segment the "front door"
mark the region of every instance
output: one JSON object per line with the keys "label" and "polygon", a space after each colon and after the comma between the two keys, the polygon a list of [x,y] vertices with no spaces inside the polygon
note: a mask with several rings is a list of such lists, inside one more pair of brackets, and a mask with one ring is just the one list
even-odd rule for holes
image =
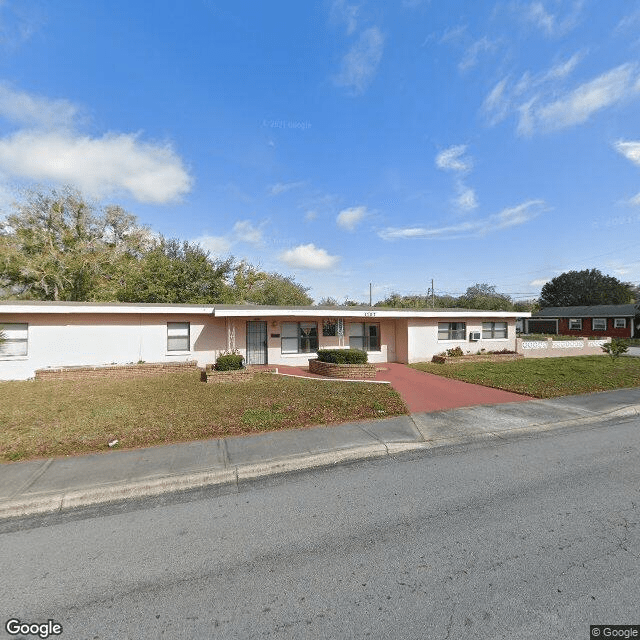
{"label": "front door", "polygon": [[247,321],[247,365],[262,365],[267,364],[267,324],[263,321]]}

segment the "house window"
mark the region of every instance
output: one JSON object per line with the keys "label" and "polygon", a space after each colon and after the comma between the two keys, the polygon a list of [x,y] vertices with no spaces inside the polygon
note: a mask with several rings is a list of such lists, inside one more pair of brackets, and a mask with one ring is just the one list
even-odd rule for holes
{"label": "house window", "polygon": [[614,328],[618,329],[621,328],[623,329],[626,328],[626,318],[615,318],[614,321]]}
{"label": "house window", "polygon": [[336,336],[336,319],[324,319],[323,322],[323,331],[322,333],[323,337],[332,337]]}
{"label": "house window", "polygon": [[380,351],[380,325],[377,323],[350,323],[349,328],[349,347],[355,349],[366,351]]}
{"label": "house window", "polygon": [[449,322],[447,323],[438,323],[438,340],[465,340],[466,334],[466,322]]}
{"label": "house window", "polygon": [[507,338],[507,322],[482,322],[482,339],[498,339]]}
{"label": "house window", "polygon": [[0,330],[4,335],[5,341],[0,347],[0,357],[12,357],[27,356],[28,352],[28,324],[24,323],[7,323],[0,326]]}
{"label": "house window", "polygon": [[314,353],[318,348],[318,331],[316,323],[308,322],[284,322],[282,325],[281,350],[282,354],[310,353]]}
{"label": "house window", "polygon": [[578,318],[570,318],[569,321],[569,330],[582,330],[582,319]]}
{"label": "house window", "polygon": [[597,331],[605,331],[607,327],[607,322],[606,318],[593,318],[592,321],[592,330]]}
{"label": "house window", "polygon": [[169,322],[167,325],[167,351],[173,352],[176,351],[190,351],[190,322]]}

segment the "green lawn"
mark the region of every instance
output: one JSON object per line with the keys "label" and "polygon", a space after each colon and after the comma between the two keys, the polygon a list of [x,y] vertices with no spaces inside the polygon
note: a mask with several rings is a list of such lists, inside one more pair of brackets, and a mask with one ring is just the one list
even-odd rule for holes
{"label": "green lawn", "polygon": [[614,362],[607,356],[583,356],[579,357],[533,358],[500,363],[470,363],[450,364],[418,363],[411,365],[415,369],[455,379],[541,398],[547,398],[640,386],[640,358],[623,357]]}
{"label": "green lawn", "polygon": [[200,382],[199,373],[183,373],[126,380],[0,382],[0,461],[6,461],[94,452],[108,449],[108,442],[118,439],[121,449],[174,442],[250,434],[265,431],[377,418],[407,413],[407,409],[400,397],[389,385],[297,379],[267,374],[257,374],[253,380],[234,384],[207,384]]}

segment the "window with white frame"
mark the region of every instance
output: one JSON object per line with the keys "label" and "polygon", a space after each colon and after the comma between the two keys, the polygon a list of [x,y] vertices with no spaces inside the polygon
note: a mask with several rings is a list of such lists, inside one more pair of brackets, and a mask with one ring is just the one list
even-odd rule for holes
{"label": "window with white frame", "polygon": [[482,339],[500,339],[507,338],[507,322],[482,322]]}
{"label": "window with white frame", "polygon": [[626,318],[615,318],[614,321],[614,328],[618,329],[621,328],[623,329],[626,328]]}
{"label": "window with white frame", "polygon": [[466,322],[440,322],[438,325],[438,340],[466,340]]}
{"label": "window with white frame", "polygon": [[281,354],[313,353],[318,350],[318,334],[317,323],[313,322],[283,322],[281,329]]}
{"label": "window with white frame", "polygon": [[569,330],[582,330],[582,319],[580,318],[570,318],[569,321]]}
{"label": "window with white frame", "polygon": [[171,352],[180,351],[190,351],[190,322],[167,322],[167,351]]}
{"label": "window with white frame", "polygon": [[28,355],[28,323],[7,323],[0,325],[0,332],[4,335],[5,341],[0,346],[0,358],[5,357],[19,357]]}
{"label": "window with white frame", "polygon": [[349,347],[355,349],[366,351],[380,351],[380,325],[377,323],[352,323],[349,324]]}
{"label": "window with white frame", "polygon": [[607,327],[607,322],[606,318],[593,318],[592,321],[592,330],[597,331],[605,331]]}

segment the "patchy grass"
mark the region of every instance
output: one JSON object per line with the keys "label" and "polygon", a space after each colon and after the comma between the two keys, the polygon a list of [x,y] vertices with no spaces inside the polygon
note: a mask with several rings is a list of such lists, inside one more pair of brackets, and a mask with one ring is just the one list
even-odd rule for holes
{"label": "patchy grass", "polygon": [[399,395],[389,385],[332,382],[319,380],[291,378],[259,373],[253,380],[235,384],[205,384],[200,382],[199,373],[181,373],[127,380],[0,382],[0,461],[7,461],[95,452],[108,449],[108,442],[117,439],[119,448],[133,448],[175,442],[250,434],[268,430],[278,430],[377,418],[408,413]]}
{"label": "patchy grass", "polygon": [[614,362],[609,357],[599,356],[583,356],[579,357],[535,358],[498,363],[463,363],[449,364],[417,363],[410,366],[421,371],[468,382],[501,389],[540,398],[547,398],[640,386],[640,358],[621,358]]}

